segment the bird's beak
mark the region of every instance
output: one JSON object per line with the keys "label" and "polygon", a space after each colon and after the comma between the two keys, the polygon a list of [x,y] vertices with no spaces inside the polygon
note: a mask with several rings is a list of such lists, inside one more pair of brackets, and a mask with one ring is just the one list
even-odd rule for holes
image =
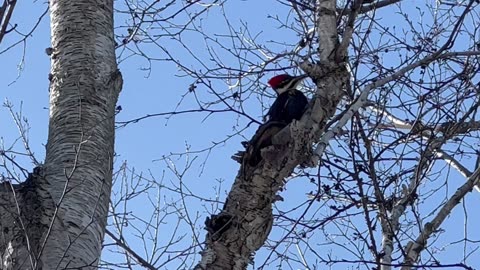
{"label": "bird's beak", "polygon": [[292,83],[293,81],[291,88],[296,88],[300,82],[304,80],[304,79],[308,77],[307,73],[302,75],[297,76],[293,79]]}
{"label": "bird's beak", "polygon": [[299,84],[297,83],[299,83],[304,79],[308,77],[308,75],[307,74],[303,74],[295,77],[294,78],[292,81],[295,86]]}
{"label": "bird's beak", "polygon": [[296,77],[297,78],[299,79],[297,80],[302,80],[308,77],[308,75],[307,74],[303,74]]}

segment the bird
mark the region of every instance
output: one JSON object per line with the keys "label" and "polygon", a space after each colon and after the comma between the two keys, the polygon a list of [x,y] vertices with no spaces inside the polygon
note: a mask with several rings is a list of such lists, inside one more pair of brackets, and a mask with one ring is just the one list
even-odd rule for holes
{"label": "bird", "polygon": [[243,161],[248,161],[248,164],[253,167],[258,165],[262,159],[261,150],[264,148],[272,145],[272,138],[279,132],[294,120],[300,120],[308,104],[308,100],[302,92],[296,89],[297,85],[308,75],[293,76],[285,74],[275,76],[268,81],[268,84],[277,92],[277,97],[266,115],[267,121],[259,127],[255,134],[249,143],[245,152]]}
{"label": "bird", "polygon": [[272,145],[272,137],[282,130],[286,125],[284,122],[274,121],[269,121],[266,123],[261,125],[257,130],[250,142],[245,153],[245,158],[250,166],[256,166],[262,159],[261,153],[261,149]]}
{"label": "bird", "polygon": [[293,76],[286,74],[282,74],[273,77],[267,82],[276,92],[278,96],[270,108],[265,118],[269,121],[274,121],[283,122],[287,124],[291,123],[294,119],[299,121],[308,104],[308,100],[304,94],[296,88],[307,75]]}

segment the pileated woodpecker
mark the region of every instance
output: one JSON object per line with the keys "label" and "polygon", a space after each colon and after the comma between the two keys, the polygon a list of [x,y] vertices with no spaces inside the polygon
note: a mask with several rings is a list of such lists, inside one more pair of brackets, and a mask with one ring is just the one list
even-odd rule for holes
{"label": "pileated woodpecker", "polygon": [[302,92],[296,89],[297,85],[308,75],[303,75],[295,77],[285,74],[284,74],[273,77],[267,82],[278,94],[277,98],[272,105],[267,114],[268,120],[267,122],[259,127],[247,148],[243,161],[248,161],[249,166],[255,166],[262,160],[261,149],[272,145],[272,138],[281,130],[295,119],[299,120],[303,114],[308,103],[308,100]]}
{"label": "pileated woodpecker", "polygon": [[274,77],[269,80],[268,83],[276,92],[278,94],[277,98],[272,105],[267,113],[268,121],[279,121],[288,124],[294,119],[299,120],[303,114],[308,103],[308,100],[302,92],[296,89],[297,85],[308,75],[302,75],[294,77],[287,74],[282,74]]}

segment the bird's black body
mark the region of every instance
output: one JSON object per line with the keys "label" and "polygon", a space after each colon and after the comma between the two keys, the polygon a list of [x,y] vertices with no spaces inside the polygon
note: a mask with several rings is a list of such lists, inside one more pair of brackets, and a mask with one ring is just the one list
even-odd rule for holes
{"label": "bird's black body", "polygon": [[266,147],[272,145],[272,140],[273,136],[283,129],[287,124],[283,122],[273,121],[268,121],[268,122],[260,126],[251,140],[246,152],[245,160],[248,160],[249,166],[256,166],[262,159],[261,153],[261,149]]}
{"label": "bird's black body", "polygon": [[308,105],[308,100],[304,94],[300,91],[295,89],[291,89],[279,95],[272,105],[267,114],[268,118],[268,121],[274,121],[283,122],[288,124],[294,120],[292,119],[299,120],[303,114],[307,105]]}
{"label": "bird's black body", "polygon": [[294,120],[300,120],[308,104],[308,100],[302,92],[296,89],[297,85],[305,78],[308,76],[302,75],[294,77],[287,74],[282,74],[274,77],[269,80],[268,83],[276,92],[278,96],[270,108],[266,116],[268,118],[266,123],[260,126],[253,138],[250,141],[243,157],[243,167],[247,164],[253,167],[257,166],[263,159],[261,150],[272,145],[272,141],[273,137]]}

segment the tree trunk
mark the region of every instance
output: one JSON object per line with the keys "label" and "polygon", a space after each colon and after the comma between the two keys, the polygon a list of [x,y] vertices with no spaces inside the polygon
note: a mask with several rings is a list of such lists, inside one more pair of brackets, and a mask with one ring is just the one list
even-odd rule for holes
{"label": "tree trunk", "polygon": [[82,0],[77,1],[59,0],[50,0],[52,46],[52,55],[50,94],[50,120],[45,164],[35,169],[26,182],[19,185],[4,184],[0,186],[0,217],[3,234],[0,241],[2,269],[96,269],[100,255],[106,224],[111,185],[114,148],[114,124],[115,106],[122,83],[121,75],[116,66],[113,30],[113,0],[100,1]]}
{"label": "tree trunk", "polygon": [[[273,137],[273,145],[262,150],[263,160],[256,166],[250,166],[244,162],[241,167],[226,201],[222,212],[207,219],[206,226],[208,233],[206,237],[206,246],[202,254],[202,259],[196,266],[196,270],[215,270],[230,269],[241,270],[245,269],[252,259],[252,255],[264,244],[271,230],[273,222],[272,204],[279,199],[277,192],[282,189],[285,183],[284,179],[291,175],[297,165],[308,163],[313,159],[311,147],[319,139],[327,120],[332,117],[341,98],[348,79],[348,74],[342,62],[335,59],[335,50],[338,45],[335,9],[336,5],[335,0],[318,0],[317,5],[318,20],[317,25],[320,48],[318,54],[320,61],[318,65],[306,61],[301,64],[301,68],[313,79],[317,86],[316,96],[310,103],[309,108],[304,114],[301,120],[293,123]],[[344,56],[344,51],[339,54]]]}

